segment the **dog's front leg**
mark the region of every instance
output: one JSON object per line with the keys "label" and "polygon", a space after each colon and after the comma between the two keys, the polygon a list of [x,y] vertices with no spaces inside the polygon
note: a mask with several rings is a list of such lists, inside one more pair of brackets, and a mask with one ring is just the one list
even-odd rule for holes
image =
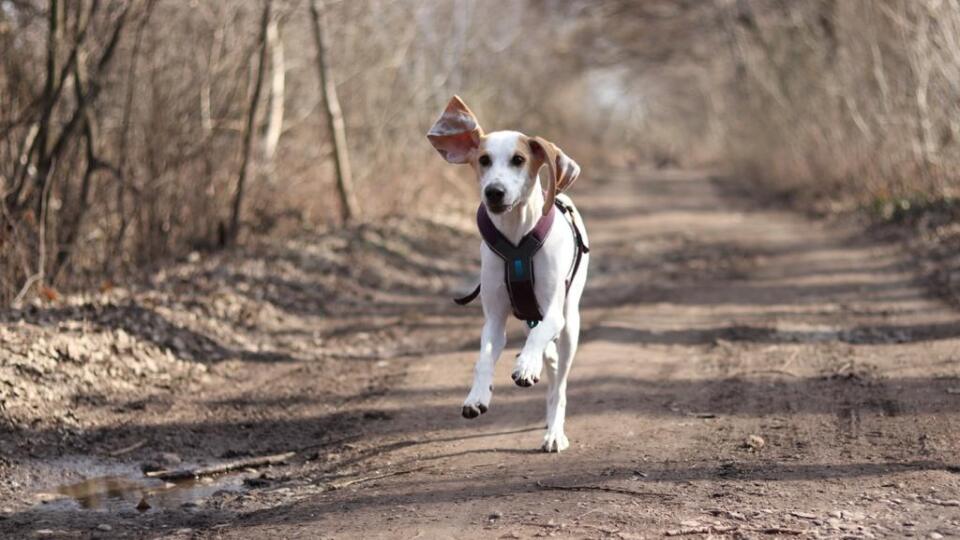
{"label": "dog's front leg", "polygon": [[461,414],[466,418],[475,418],[484,413],[488,410],[492,396],[492,389],[495,365],[505,347],[506,341],[505,325],[506,321],[506,313],[488,313],[482,329],[480,354],[475,366],[474,379],[471,390],[464,403]]}
{"label": "dog's front leg", "polygon": [[518,386],[529,387],[539,382],[543,364],[544,353],[547,347],[557,336],[564,324],[564,319],[561,309],[562,302],[556,301],[551,303],[551,308],[547,312],[542,321],[529,332],[526,341],[517,358],[515,368],[511,376]]}

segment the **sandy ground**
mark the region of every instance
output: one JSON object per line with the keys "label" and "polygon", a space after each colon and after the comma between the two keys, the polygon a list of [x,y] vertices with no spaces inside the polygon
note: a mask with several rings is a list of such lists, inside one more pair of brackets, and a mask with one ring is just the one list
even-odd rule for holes
{"label": "sandy ground", "polygon": [[[960,316],[943,302],[928,296],[903,248],[873,242],[853,226],[752,207],[725,194],[724,182],[699,173],[662,172],[582,179],[572,194],[585,215],[593,246],[591,274],[584,300],[582,345],[571,375],[567,429],[572,448],[560,455],[540,453],[545,387],[516,388],[509,375],[521,333],[518,321],[500,365],[491,411],[474,421],[460,418],[460,405],[468,390],[481,320],[478,307],[452,307],[446,293],[475,270],[477,241],[472,232],[436,224],[399,222],[364,230],[267,246],[173,268],[146,287],[112,300],[80,299],[77,306],[36,308],[3,316],[6,346],[59,364],[103,365],[103,372],[65,392],[43,386],[44,374],[7,366],[7,379],[39,384],[30,395],[6,394],[7,431],[1,431],[0,537],[286,538],[638,538],[667,536],[877,538],[960,536],[960,463],[957,431],[960,407]],[[137,471],[142,466],[187,466],[287,451],[296,452],[286,463],[181,485],[144,484]],[[91,336],[101,341],[71,353],[64,336]],[[166,357],[144,376],[139,358]],[[45,353],[32,350],[24,335],[41,337]],[[152,507],[142,513],[134,508],[141,499]]]}

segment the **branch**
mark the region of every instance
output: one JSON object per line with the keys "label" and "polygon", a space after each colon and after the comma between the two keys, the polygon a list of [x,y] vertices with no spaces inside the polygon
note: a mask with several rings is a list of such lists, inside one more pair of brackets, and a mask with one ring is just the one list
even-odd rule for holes
{"label": "branch", "polygon": [[598,491],[622,494],[634,496],[647,497],[655,497],[667,499],[673,498],[673,495],[664,493],[629,490],[630,489],[593,485],[584,485],[562,486],[545,484],[538,480],[536,484],[540,489],[549,490],[572,491]]}
{"label": "branch", "polygon": [[240,469],[266,466],[284,463],[296,455],[296,452],[286,452],[286,453],[235,460],[205,467],[190,469],[167,470],[155,471],[145,473],[147,477],[165,480],[181,480],[221,474]]}
{"label": "branch", "polygon": [[428,466],[422,466],[416,468],[398,471],[394,471],[356,478],[341,482],[336,482],[332,483],[327,486],[327,490],[338,490],[349,486],[394,476],[404,475],[423,470],[428,468]]}
{"label": "branch", "polygon": [[[46,260],[46,226],[48,207],[48,200],[49,188],[52,182],[46,181],[44,183],[46,191],[41,194],[41,207],[38,237],[38,258],[37,271],[29,277],[24,285],[12,302],[12,306],[18,306],[34,284],[40,282],[44,279]],[[48,175],[52,175],[56,167],[52,165],[48,171]]]}

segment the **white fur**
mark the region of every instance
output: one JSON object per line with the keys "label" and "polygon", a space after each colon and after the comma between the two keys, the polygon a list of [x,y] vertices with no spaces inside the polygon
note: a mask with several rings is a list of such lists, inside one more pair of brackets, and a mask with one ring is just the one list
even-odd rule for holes
{"label": "white fur", "polygon": [[[543,246],[535,255],[533,261],[536,274],[535,293],[544,320],[527,332],[527,337],[514,366],[513,377],[519,386],[530,386],[539,380],[545,363],[548,385],[546,413],[547,429],[542,448],[549,452],[559,452],[570,446],[564,431],[567,379],[577,349],[580,323],[579,304],[586,280],[590,254],[584,254],[578,272],[567,294],[565,283],[574,259],[576,240],[564,216],[558,213]],[[511,166],[510,161],[522,134],[514,131],[501,131],[488,134],[480,151],[489,154],[492,164],[479,170],[481,197],[488,185],[499,184],[505,189],[504,203],[511,208],[500,214],[490,213],[493,222],[500,232],[515,244],[533,228],[542,215],[544,200],[540,178],[527,173],[528,162],[522,167]],[[473,385],[463,405],[465,416],[476,416],[490,408],[495,365],[506,344],[505,322],[513,316],[504,280],[504,265],[502,260],[482,242],[481,247],[481,297],[485,320],[482,331],[479,357],[476,363]]]}

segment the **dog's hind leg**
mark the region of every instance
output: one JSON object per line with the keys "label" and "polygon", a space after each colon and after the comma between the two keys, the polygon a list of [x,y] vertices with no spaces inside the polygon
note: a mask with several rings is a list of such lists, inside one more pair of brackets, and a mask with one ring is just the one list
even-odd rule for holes
{"label": "dog's hind leg", "polygon": [[567,380],[578,345],[580,320],[579,313],[573,311],[567,315],[566,323],[559,336],[556,347],[558,355],[557,367],[555,377],[551,382],[548,397],[548,405],[547,430],[542,448],[547,452],[559,452],[569,448],[569,442],[564,432]]}
{"label": "dog's hind leg", "polygon": [[554,391],[557,379],[557,371],[559,358],[555,341],[547,345],[544,354],[544,362],[548,383],[548,388],[546,398],[546,413],[547,429],[549,429],[555,406]]}

